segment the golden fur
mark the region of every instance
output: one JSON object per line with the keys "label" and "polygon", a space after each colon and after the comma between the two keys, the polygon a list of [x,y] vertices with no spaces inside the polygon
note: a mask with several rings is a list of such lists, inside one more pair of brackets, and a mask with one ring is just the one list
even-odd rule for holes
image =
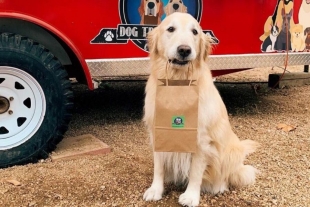
{"label": "golden fur", "polygon": [[[183,1],[177,0],[169,0],[168,4],[164,7],[165,14],[168,16],[169,15],[175,12],[178,12],[187,13],[187,7],[185,6]],[[174,9],[173,5],[177,5],[179,7],[176,9]]]}
{"label": "golden fur", "polygon": [[[194,206],[198,206],[199,204],[201,190],[213,193],[220,193],[228,190],[230,185],[235,186],[242,186],[254,183],[257,170],[253,166],[243,164],[246,156],[254,151],[257,146],[256,142],[249,140],[240,141],[236,135],[232,130],[228,118],[226,108],[212,80],[211,73],[206,62],[211,50],[211,39],[203,33],[201,28],[197,21],[189,14],[176,12],[170,15],[163,20],[161,24],[148,34],[148,43],[150,54],[151,73],[147,82],[144,112],[144,120],[152,143],[153,137],[153,133],[152,128],[154,120],[155,102],[157,83],[157,79],[162,79],[166,77],[165,68],[168,61],[172,62],[168,72],[169,79],[186,79],[189,74],[189,78],[196,79],[199,89],[198,134],[197,153],[186,153],[154,152],[154,175],[152,185],[144,194],[143,198],[148,201],[161,199],[164,189],[164,181],[168,182],[183,183],[187,184],[187,189],[179,198],[180,205]],[[191,48],[191,54],[184,58],[180,57],[178,50],[179,45],[185,45]],[[190,61],[193,65],[193,72],[188,73],[189,63],[182,65],[172,63],[176,59],[179,61]]]}
{"label": "golden fur", "polygon": [[[285,11],[286,14],[290,12],[294,7],[294,3],[293,2],[289,2],[285,7],[283,1],[280,1],[278,7],[278,8],[276,12],[277,13],[275,22],[272,21],[272,16],[269,16],[266,21],[264,25],[264,34],[260,36],[259,40],[264,41],[270,34],[270,25],[272,26],[276,25],[279,27],[279,31],[281,31],[282,27],[282,15],[281,15],[283,7],[284,7]],[[292,26],[294,25],[294,21],[291,17],[290,26]]]}
{"label": "golden fur", "polygon": [[292,26],[290,30],[291,36],[291,43],[292,51],[297,52],[299,51],[303,51],[305,47],[304,35],[302,34],[304,33],[303,26],[299,24],[295,24],[297,25]]}

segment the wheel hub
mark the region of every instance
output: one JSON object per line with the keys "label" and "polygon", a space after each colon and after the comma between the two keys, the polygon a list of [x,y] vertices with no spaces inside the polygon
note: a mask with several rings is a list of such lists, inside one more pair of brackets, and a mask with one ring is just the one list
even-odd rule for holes
{"label": "wheel hub", "polygon": [[29,74],[17,68],[6,66],[0,66],[0,89],[1,93],[0,98],[0,151],[12,148],[25,142],[33,136],[40,127],[44,117],[46,103],[44,93],[39,83]]}
{"label": "wheel hub", "polygon": [[10,103],[8,99],[4,97],[0,96],[0,114],[6,113],[9,109],[10,107]]}

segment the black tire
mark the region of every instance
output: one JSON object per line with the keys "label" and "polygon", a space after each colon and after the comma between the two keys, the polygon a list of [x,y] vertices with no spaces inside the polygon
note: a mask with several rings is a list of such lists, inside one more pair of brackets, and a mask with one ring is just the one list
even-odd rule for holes
{"label": "black tire", "polygon": [[[48,153],[55,149],[57,143],[61,141],[67,129],[72,114],[73,104],[73,95],[70,82],[67,73],[60,62],[54,56],[54,55],[41,45],[28,38],[16,34],[2,33],[0,36],[0,113],[2,102],[2,112],[0,115],[0,168],[6,167],[18,164],[24,164],[37,161],[48,157]],[[15,81],[15,85],[10,88],[5,85],[9,85],[9,82]],[[10,93],[18,97],[14,99],[10,97]],[[15,118],[18,123],[16,124],[22,126],[15,126]],[[30,124],[24,125],[25,121]],[[11,105],[4,105],[9,102]],[[22,90],[26,90],[24,94]]]}

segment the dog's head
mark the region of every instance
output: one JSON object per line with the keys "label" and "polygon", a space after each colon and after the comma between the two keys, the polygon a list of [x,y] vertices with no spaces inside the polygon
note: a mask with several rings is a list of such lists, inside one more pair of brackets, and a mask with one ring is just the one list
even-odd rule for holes
{"label": "dog's head", "polygon": [[310,34],[310,27],[306,27],[308,28],[305,28],[304,33],[305,37],[306,35],[309,36]]}
{"label": "dog's head", "polygon": [[297,25],[292,26],[290,32],[291,32],[291,36],[292,35],[296,38],[300,38],[303,31],[303,26],[299,24],[295,24]]}
{"label": "dog's head", "polygon": [[164,13],[163,8],[163,4],[161,0],[141,0],[140,6],[138,10],[139,10],[140,17],[145,15],[150,16],[156,16],[161,17]]}
{"label": "dog's head", "polygon": [[189,14],[176,12],[170,15],[163,20],[160,25],[148,33],[148,46],[150,54],[150,58],[154,60],[159,60],[163,62],[169,61],[171,63],[171,67],[177,69],[188,68],[190,62],[197,64],[205,62],[210,52],[211,48],[211,43],[212,39],[208,36],[204,34],[199,24],[196,19]]}
{"label": "dog's head", "polygon": [[291,9],[289,13],[285,13],[285,9],[283,7],[282,12],[282,14],[281,12],[283,21],[282,27],[282,31],[286,32],[287,28],[289,31],[290,27],[290,21],[293,14],[293,10]]}
{"label": "dog's head", "polygon": [[169,0],[169,2],[168,3],[164,9],[167,16],[175,12],[178,12],[187,13],[187,7],[185,6],[183,1],[181,0]]}
{"label": "dog's head", "polygon": [[[293,2],[293,0],[284,0],[284,2],[286,5],[290,2]],[[281,1],[280,3],[282,3]]]}
{"label": "dog's head", "polygon": [[277,36],[279,35],[279,29],[278,24],[274,24],[276,25],[270,25],[271,30],[270,28],[271,35],[276,37]]}

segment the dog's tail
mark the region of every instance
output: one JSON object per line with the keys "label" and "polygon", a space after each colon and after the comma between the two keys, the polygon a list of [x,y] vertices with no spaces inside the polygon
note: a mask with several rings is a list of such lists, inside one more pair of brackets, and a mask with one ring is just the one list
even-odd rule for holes
{"label": "dog's tail", "polygon": [[245,157],[251,153],[253,153],[259,145],[257,142],[250,140],[244,140],[239,142],[239,144],[234,146],[230,149],[229,158],[224,161],[225,162],[223,166],[229,166],[229,169],[225,169],[229,171],[228,179],[230,184],[230,185],[237,186],[243,186],[252,184],[256,181],[255,180],[256,175],[259,171],[252,166],[243,164]]}
{"label": "dog's tail", "polygon": [[254,152],[255,152],[255,151],[259,146],[260,145],[256,142],[251,140],[243,140],[242,139],[241,144],[244,150],[244,156],[246,156]]}

